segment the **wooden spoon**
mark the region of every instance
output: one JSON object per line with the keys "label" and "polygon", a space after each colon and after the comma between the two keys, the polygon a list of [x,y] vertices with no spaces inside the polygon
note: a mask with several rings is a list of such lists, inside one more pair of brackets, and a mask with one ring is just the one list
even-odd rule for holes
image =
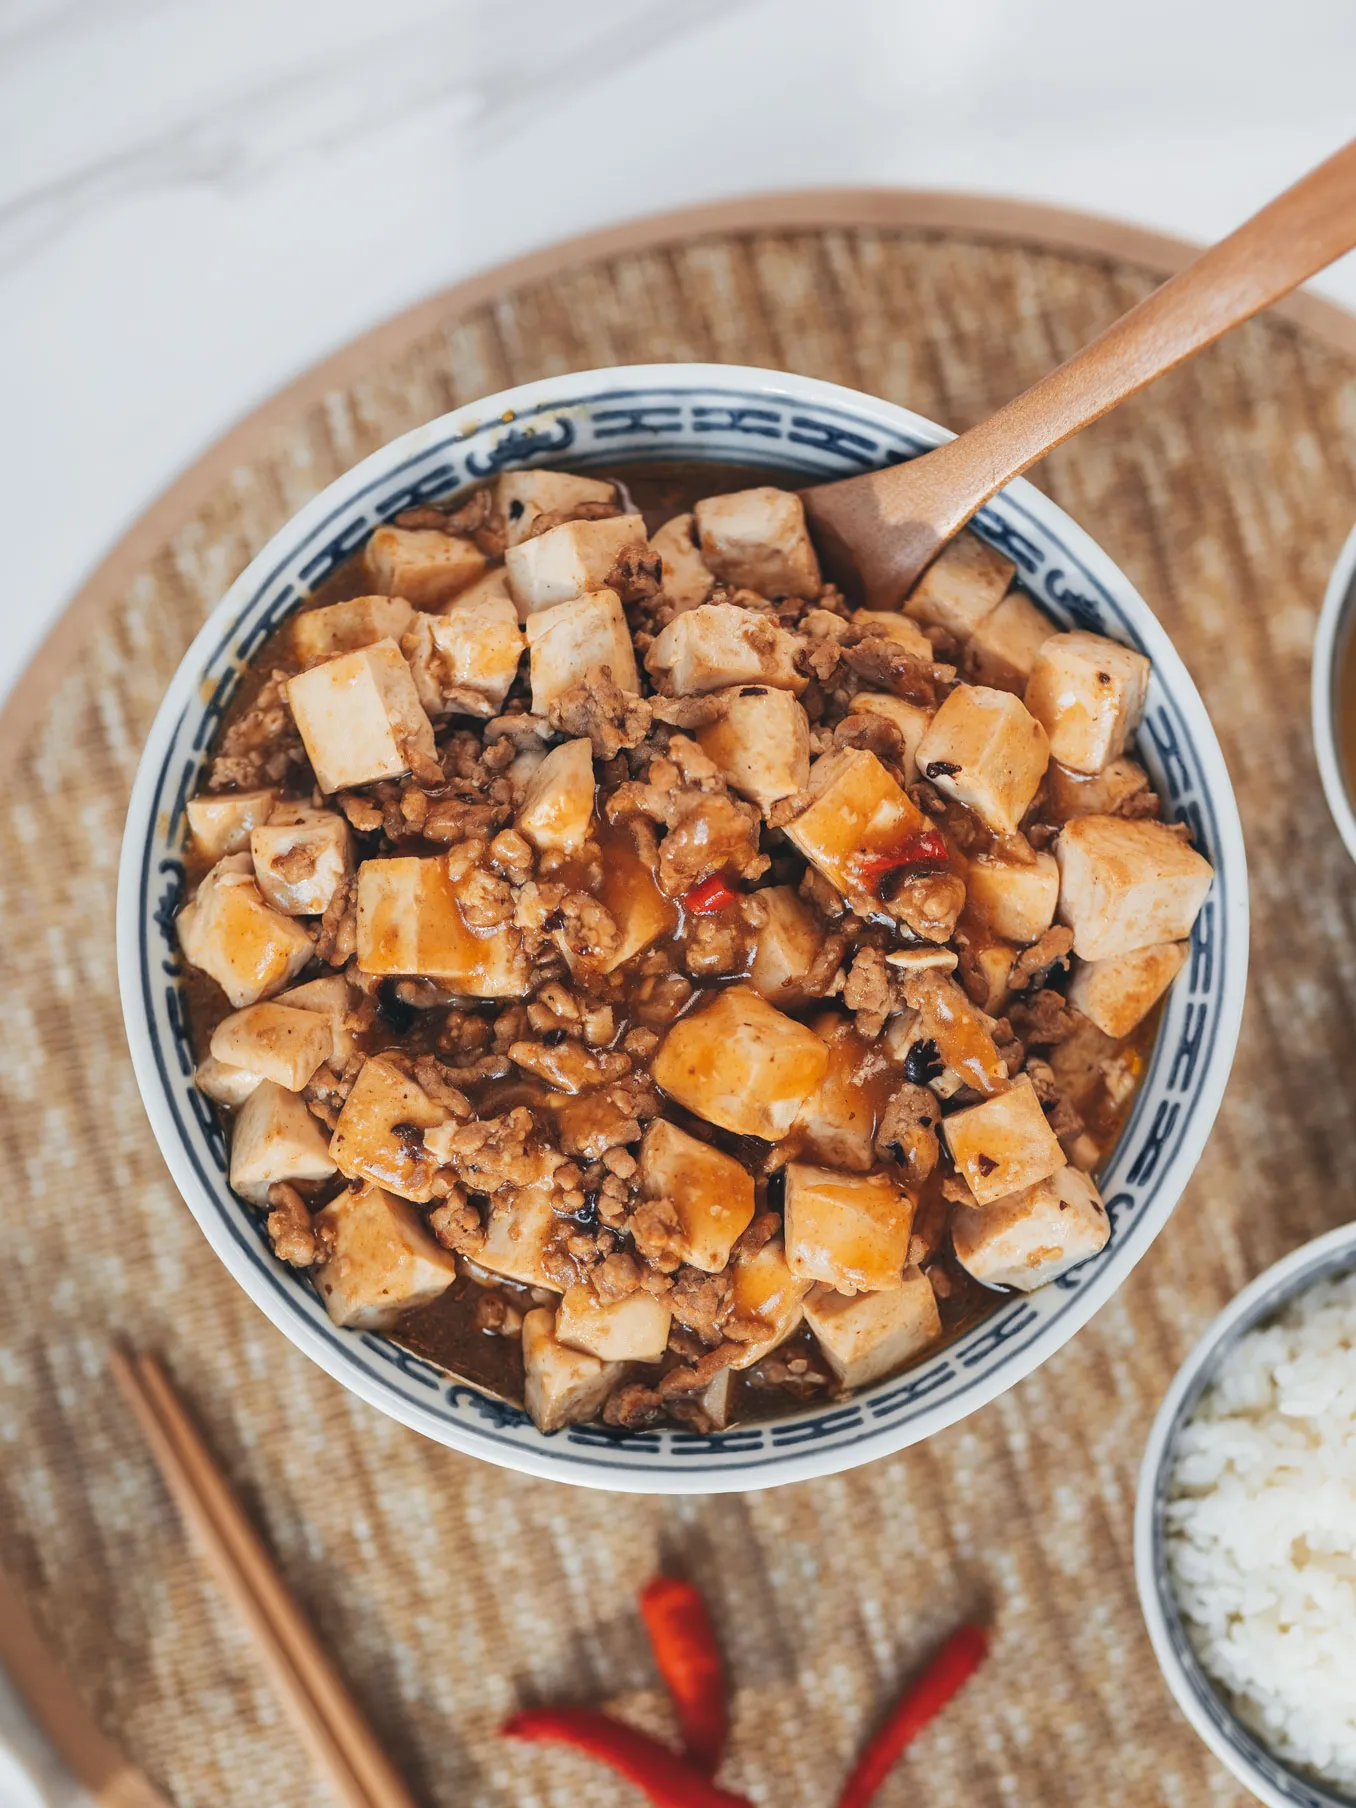
{"label": "wooden spoon", "polygon": [[805,509],[830,572],[860,586],[871,609],[896,609],[940,550],[998,490],[1076,432],[1286,294],[1356,244],[1356,147],[1354,140],[1138,304],[1073,357],[977,426],[947,444],[902,464],[803,490]]}

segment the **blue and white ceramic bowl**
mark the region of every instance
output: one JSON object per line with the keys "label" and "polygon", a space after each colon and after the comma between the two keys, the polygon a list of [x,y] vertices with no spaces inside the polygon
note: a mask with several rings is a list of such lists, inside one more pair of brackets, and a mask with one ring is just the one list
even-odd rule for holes
{"label": "blue and white ceramic bowl", "polygon": [[624,1433],[583,1426],[545,1437],[522,1414],[458,1383],[379,1336],[334,1328],[307,1280],[273,1259],[259,1218],[227,1189],[225,1145],[211,1107],[194,1089],[173,920],[184,887],[185,801],[196,790],[210,743],[251,656],[275,627],[384,522],[403,510],[514,466],[551,462],[575,469],[673,457],[778,467],[791,485],[837,477],[919,454],[950,436],[941,428],[903,409],[835,385],[762,370],[712,365],[651,365],[582,373],[523,386],[443,416],[373,454],[303,508],[232,586],[188,651],[154,723],[130,802],[120,875],[118,933],[120,987],[132,1055],[150,1120],[173,1176],[213,1247],[250,1296],[299,1347],[360,1396],[441,1442],[507,1466],[589,1486],[647,1492],[709,1492],[760,1487],[842,1470],[920,1440],[967,1415],[1021,1378],[1067,1341],[1117,1288],[1165,1223],[1200,1155],[1227,1081],[1241,1016],[1247,955],[1247,879],[1239,818],[1222,755],[1198,694],[1163,630],[1122,573],[1085,533],[1026,482],[1015,482],[978,517],[977,530],[1018,564],[1024,584],[1060,625],[1092,628],[1143,650],[1154,670],[1139,750],[1171,815],[1186,818],[1217,875],[1194,932],[1191,961],[1174,988],[1133,1114],[1102,1182],[1114,1231],[1099,1255],[1035,1295],[1005,1297],[990,1318],[918,1366],[835,1405],[817,1404],[783,1419],[709,1435],[671,1429]]}

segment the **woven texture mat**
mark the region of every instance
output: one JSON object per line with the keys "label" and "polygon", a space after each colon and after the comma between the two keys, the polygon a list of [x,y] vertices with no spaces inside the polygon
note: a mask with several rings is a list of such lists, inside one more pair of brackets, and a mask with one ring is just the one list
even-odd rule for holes
{"label": "woven texture mat", "polygon": [[707,359],[784,367],[873,391],[962,429],[1065,356],[1153,286],[1153,273],[1100,257],[950,233],[850,228],[717,235],[588,261],[442,320],[309,408],[279,417],[264,452],[228,474],[145,562],[78,651],[18,758],[0,815],[5,1024],[0,1057],[6,1163],[0,1272],[0,1553],[53,1648],[104,1724],[183,1807],[327,1802],[229,1610],[199,1567],[103,1364],[115,1334],[163,1351],[286,1573],[421,1799],[445,1805],[632,1804],[636,1795],[581,1759],[498,1744],[493,1729],[521,1701],[579,1698],[664,1732],[671,1726],[633,1604],[635,1587],[661,1562],[689,1573],[712,1599],[736,1693],[728,1782],[771,1808],[824,1808],[857,1746],[912,1668],[962,1616],[990,1612],[997,1630],[992,1661],[883,1790],[882,1804],[1241,1804],[1245,1799],[1178,1716],[1160,1679],[1138,1613],[1130,1554],[1135,1471],[1148,1423],[1177,1363],[1212,1314],[1265,1263],[1349,1215],[1338,1180],[1356,1167],[1347,1077],[1356,1062],[1356,957],[1350,874],[1320,795],[1307,726],[1308,651],[1326,575],[1356,506],[1356,367],[1314,335],[1280,320],[1251,325],[1045,462],[1036,479],[1118,559],[1167,624],[1210,706],[1240,796],[1253,876],[1253,975],[1242,1046],[1220,1122],[1181,1208],[1135,1276],[1069,1347],[1012,1392],[930,1443],[842,1477],[749,1496],[663,1501],[592,1494],[505,1473],[434,1446],[353,1399],[285,1342],[219,1267],[172,1186],[144,1121],[121,1031],[113,957],[114,880],[125,800],[157,701],[198,623],[258,547],[317,489],[385,440],[450,407],[549,372],[648,359]]}

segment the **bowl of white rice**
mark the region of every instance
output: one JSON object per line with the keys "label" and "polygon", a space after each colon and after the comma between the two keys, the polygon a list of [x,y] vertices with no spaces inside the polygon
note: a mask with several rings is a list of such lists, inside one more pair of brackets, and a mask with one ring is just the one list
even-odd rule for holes
{"label": "bowl of white rice", "polygon": [[1136,1515],[1136,1568],[1140,1598],[1156,1656],[1180,1708],[1213,1751],[1259,1800],[1276,1808],[1356,1808],[1356,1224],[1308,1243],[1261,1275],[1216,1319],[1179,1371],[1152,1427],[1141,1472]]}

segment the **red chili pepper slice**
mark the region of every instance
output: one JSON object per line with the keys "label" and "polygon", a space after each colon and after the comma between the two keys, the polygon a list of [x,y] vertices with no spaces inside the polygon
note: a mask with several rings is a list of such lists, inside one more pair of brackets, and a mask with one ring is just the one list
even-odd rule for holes
{"label": "red chili pepper slice", "polygon": [[682,898],[683,908],[691,914],[706,915],[720,911],[735,902],[737,894],[722,875],[715,874],[695,886]]}
{"label": "red chili pepper slice", "polygon": [[988,1630],[977,1624],[966,1624],[952,1634],[914,1683],[908,1688],[867,1747],[839,1797],[838,1808],[866,1808],[904,1749],[947,1703],[986,1658],[989,1644]]}
{"label": "red chili pepper slice", "polygon": [[714,1774],[720,1762],[727,1730],[727,1711],[721,1654],[707,1606],[701,1592],[687,1581],[658,1575],[640,1592],[639,1605],[651,1642],[657,1666],[673,1701],[689,1758],[708,1774]]}
{"label": "red chili pepper slice", "polygon": [[944,837],[935,829],[929,828],[908,836],[891,854],[863,855],[858,863],[863,879],[873,886],[888,873],[905,868],[934,870],[946,867],[950,860]]}
{"label": "red chili pepper slice", "polygon": [[691,1764],[648,1735],[596,1711],[574,1706],[526,1710],[512,1717],[501,1730],[503,1736],[534,1742],[564,1743],[601,1761],[638,1786],[658,1808],[753,1808],[746,1798],[722,1789]]}

